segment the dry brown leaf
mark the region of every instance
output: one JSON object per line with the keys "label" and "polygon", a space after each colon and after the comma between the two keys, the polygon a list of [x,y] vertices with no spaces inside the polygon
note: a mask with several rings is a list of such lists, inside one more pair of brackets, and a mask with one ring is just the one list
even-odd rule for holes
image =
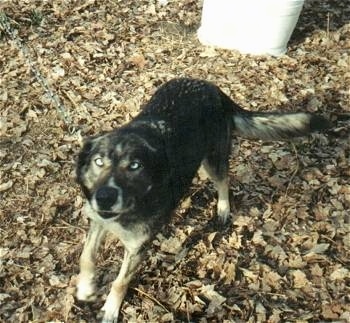
{"label": "dry brown leaf", "polygon": [[207,312],[208,314],[212,314],[219,309],[226,300],[227,299],[214,290],[215,285],[203,285],[200,290],[201,294],[205,296],[206,298],[210,300],[209,307],[208,305]]}
{"label": "dry brown leaf", "polygon": [[142,69],[144,68],[147,62],[145,58],[142,54],[136,54],[131,57],[130,57],[129,61],[139,68]]}
{"label": "dry brown leaf", "polygon": [[350,273],[349,269],[345,268],[341,266],[341,267],[334,270],[330,275],[330,279],[333,280],[341,280],[349,279],[350,277]]}
{"label": "dry brown leaf", "polygon": [[317,254],[321,254],[323,253],[329,248],[330,244],[328,243],[320,243],[322,244],[318,244],[313,247],[309,250],[308,251],[306,255]]}
{"label": "dry brown leaf", "polygon": [[317,264],[312,265],[311,270],[312,276],[321,277],[324,275],[324,271],[323,270],[319,265],[319,264],[315,263]]}
{"label": "dry brown leaf", "polygon": [[0,184],[0,192],[2,192],[8,190],[12,187],[14,183],[13,180],[9,180],[9,181]]}
{"label": "dry brown leaf", "polygon": [[306,276],[306,275],[303,271],[299,270],[294,270],[291,272],[293,279],[293,284],[294,288],[299,289],[305,288],[306,286],[310,285],[310,283]]}
{"label": "dry brown leaf", "polygon": [[192,202],[191,196],[190,196],[186,198],[181,202],[180,208],[185,210],[189,208],[191,206]]}
{"label": "dry brown leaf", "polygon": [[231,261],[226,261],[223,266],[223,271],[224,275],[222,275],[224,284],[231,284],[235,281],[236,275],[236,264]]}
{"label": "dry brown leaf", "polygon": [[[293,145],[276,142],[263,143],[241,138],[234,140],[230,169],[230,200],[236,206],[234,223],[228,223],[219,235],[211,220],[217,201],[214,187],[197,176],[188,196],[167,228],[169,239],[160,236],[146,254],[136,284],[150,296],[159,301],[165,308],[131,290],[121,310],[124,322],[171,322],[176,320],[206,322],[295,322],[350,321],[350,315],[344,298],[348,293],[348,279],[350,195],[348,97],[348,49],[350,8],[345,1],[306,1],[286,55],[279,57],[243,55],[237,52],[201,46],[195,33],[201,22],[201,2],[189,0],[171,1],[166,5],[151,1],[77,1],[73,2],[37,1],[5,1],[2,8],[15,32],[27,46],[29,55],[52,89],[61,99],[75,126],[84,137],[117,127],[134,117],[160,84],[175,77],[188,76],[206,79],[216,84],[240,105],[252,111],[307,111],[329,116],[334,126],[330,132],[295,141]],[[81,213],[84,199],[75,181],[75,162],[79,147],[78,135],[68,132],[51,98],[37,80],[16,43],[0,28],[1,79],[0,84],[0,267],[0,322],[95,322],[98,309],[105,296],[105,289],[100,289],[101,299],[90,309],[73,303],[75,290],[72,281],[76,275],[83,235],[89,222]],[[115,278],[122,258],[121,245],[110,237],[99,251],[100,281],[109,282]],[[208,285],[226,301],[208,299],[199,289]],[[329,30],[325,31],[325,19],[330,16]]]}
{"label": "dry brown leaf", "polygon": [[324,319],[332,319],[330,320],[338,319],[339,317],[339,311],[341,311],[341,307],[339,305],[335,304],[334,304],[324,303],[326,304],[322,304],[322,315]]}
{"label": "dry brown leaf", "polygon": [[248,270],[244,268],[240,268],[240,269],[245,277],[249,279],[249,280],[256,281],[258,277],[258,274],[252,271]]}
{"label": "dry brown leaf", "polygon": [[265,248],[265,254],[269,257],[273,259],[280,261],[278,262],[283,262],[286,258],[287,260],[287,255],[286,253],[281,246],[278,245],[276,246],[267,245]]}
{"label": "dry brown leaf", "polygon": [[257,322],[265,322],[266,320],[266,310],[264,306],[259,302],[256,305],[255,309],[257,316],[256,314],[256,318]]}
{"label": "dry brown leaf", "polygon": [[262,231],[261,230],[257,230],[256,233],[255,231],[252,239],[252,242],[257,245],[259,245],[263,247],[267,245],[267,242],[264,240]]}
{"label": "dry brown leaf", "polygon": [[172,237],[161,242],[160,246],[160,250],[163,252],[166,252],[172,254],[178,254],[182,249],[183,244],[186,239],[187,236],[182,231],[178,230],[176,234],[176,236]]}

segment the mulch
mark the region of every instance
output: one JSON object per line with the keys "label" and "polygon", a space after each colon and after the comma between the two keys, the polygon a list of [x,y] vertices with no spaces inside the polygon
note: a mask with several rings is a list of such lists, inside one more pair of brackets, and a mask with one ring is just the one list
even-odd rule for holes
{"label": "mulch", "polygon": [[[350,276],[349,265],[350,245],[349,90],[350,8],[345,1],[307,1],[285,55],[279,58],[246,55],[233,51],[203,47],[195,34],[200,24],[201,3],[193,0],[170,1],[167,5],[145,0],[103,1],[22,1],[16,0],[1,2],[0,10],[6,14],[9,24],[28,49],[27,56],[1,27],[0,30],[0,321],[5,322],[94,322],[106,296],[111,281],[116,277],[122,257],[122,246],[112,237],[108,237],[102,246],[98,263],[98,300],[91,304],[80,303],[74,298],[79,259],[88,223],[81,211],[84,200],[75,180],[75,161],[82,137],[113,129],[134,117],[160,84],[175,77],[186,76],[206,79],[218,85],[239,104],[250,110],[310,111],[327,116],[334,124],[333,130],[289,143],[254,142],[242,139],[235,140],[230,167],[232,205],[234,209],[232,223],[223,230],[218,230],[211,220],[215,214],[216,196],[211,183],[199,176],[195,178],[192,188],[175,213],[172,222],[154,240],[122,306],[122,322],[350,322]],[[72,122],[67,125],[45,88],[46,83],[57,95]],[[34,74],[34,70],[40,71],[44,83]]]}

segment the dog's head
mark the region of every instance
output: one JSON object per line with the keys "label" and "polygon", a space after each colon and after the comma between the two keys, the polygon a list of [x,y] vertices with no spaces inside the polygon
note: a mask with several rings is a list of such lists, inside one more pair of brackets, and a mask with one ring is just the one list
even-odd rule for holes
{"label": "dog's head", "polygon": [[124,213],[133,211],[140,207],[142,208],[154,186],[158,185],[163,179],[161,175],[165,173],[163,170],[166,165],[166,158],[160,142],[156,136],[140,134],[134,131],[125,131],[121,130],[112,132],[87,139],[78,157],[77,168],[77,180],[89,202],[91,207],[103,218],[115,218]]}

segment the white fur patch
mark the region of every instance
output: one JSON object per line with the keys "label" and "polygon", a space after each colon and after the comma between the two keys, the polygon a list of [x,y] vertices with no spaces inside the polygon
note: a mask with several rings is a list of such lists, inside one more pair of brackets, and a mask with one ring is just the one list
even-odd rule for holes
{"label": "white fur patch", "polygon": [[222,222],[224,222],[225,223],[230,213],[230,204],[228,199],[227,198],[223,198],[218,200],[217,209],[217,213],[220,218],[221,218]]}
{"label": "white fur patch", "polygon": [[102,323],[106,322],[117,322],[119,314],[121,304],[124,297],[124,295],[117,295],[112,289],[111,291],[107,297],[107,298],[104,305],[101,310],[105,312],[103,318]]}
{"label": "white fur patch", "polygon": [[308,124],[309,120],[309,116],[303,113],[297,113],[295,114],[283,115],[279,115],[267,117],[263,117],[259,116],[253,118],[254,122],[257,126],[262,126],[262,127],[271,125],[271,126],[282,129],[291,129],[289,128],[301,129],[305,127],[305,124]]}
{"label": "white fur patch", "polygon": [[305,135],[309,131],[310,123],[310,115],[305,113],[294,113],[290,114],[271,114],[251,116],[238,115],[234,116],[235,129],[238,134],[248,138],[252,138],[266,140],[282,140]]}
{"label": "white fur patch", "polygon": [[216,183],[217,188],[218,192],[217,214],[220,219],[221,222],[224,223],[226,222],[228,217],[230,213],[229,191],[229,188],[227,179]]}
{"label": "white fur patch", "polygon": [[95,292],[95,285],[92,279],[83,276],[79,276],[78,278],[77,289],[77,293],[76,295],[79,300],[86,301],[91,301],[95,300],[96,297]]}
{"label": "white fur patch", "polygon": [[92,207],[88,201],[84,207],[84,213],[91,219],[95,221],[100,225],[106,230],[116,235],[116,236],[123,244],[127,250],[137,249],[145,243],[149,239],[149,235],[148,233],[143,225],[137,225],[133,226],[132,231],[126,229],[117,222],[114,218],[109,219],[105,219],[99,216],[99,215]]}

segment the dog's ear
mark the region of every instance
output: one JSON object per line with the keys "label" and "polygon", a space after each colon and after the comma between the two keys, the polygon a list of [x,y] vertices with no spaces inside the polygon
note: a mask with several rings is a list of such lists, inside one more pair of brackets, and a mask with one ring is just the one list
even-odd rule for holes
{"label": "dog's ear", "polygon": [[83,139],[81,146],[82,146],[78,156],[77,167],[80,168],[85,164],[90,153],[92,149],[93,145],[93,138],[88,137],[88,138]]}

